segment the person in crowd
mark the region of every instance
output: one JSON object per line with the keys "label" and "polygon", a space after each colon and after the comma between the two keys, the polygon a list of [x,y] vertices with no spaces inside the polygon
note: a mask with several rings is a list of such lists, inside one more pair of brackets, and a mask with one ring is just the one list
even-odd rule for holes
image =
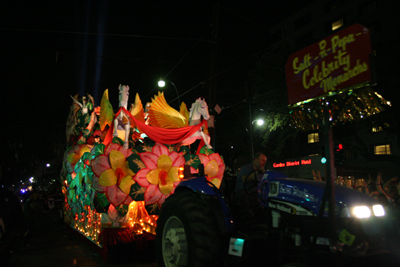
{"label": "person in crowd", "polygon": [[25,220],[25,228],[24,241],[24,245],[29,246],[30,244],[30,240],[32,236],[35,226],[34,213],[36,212],[37,208],[37,202],[35,201],[35,197],[34,193],[30,193],[27,197],[27,198],[23,205],[23,212]]}
{"label": "person in crowd", "polygon": [[7,190],[4,188],[0,188],[0,231],[1,235],[0,242],[0,265],[7,262],[10,254],[13,249],[18,245],[18,240],[22,239],[24,222],[24,218],[21,206],[20,201],[17,196],[13,192],[13,186],[6,186]]}
{"label": "person in crowd", "polygon": [[235,188],[233,195],[233,202],[243,214],[239,214],[240,217],[244,217],[250,220],[256,220],[256,214],[259,206],[259,202],[257,192],[257,186],[266,170],[265,169],[265,165],[267,161],[267,157],[262,153],[256,153],[253,161],[249,164],[242,166],[238,174],[237,180]]}

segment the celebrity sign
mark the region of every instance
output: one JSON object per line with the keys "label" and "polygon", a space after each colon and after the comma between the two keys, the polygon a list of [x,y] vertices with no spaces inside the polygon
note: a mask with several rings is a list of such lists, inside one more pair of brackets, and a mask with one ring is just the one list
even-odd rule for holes
{"label": "celebrity sign", "polygon": [[370,39],[368,29],[358,24],[355,24],[347,28],[318,42],[311,45],[291,55],[286,64],[286,75],[289,105],[325,94],[331,91],[337,91],[344,88],[364,82],[371,81],[371,75],[369,63],[369,56],[371,53]]}

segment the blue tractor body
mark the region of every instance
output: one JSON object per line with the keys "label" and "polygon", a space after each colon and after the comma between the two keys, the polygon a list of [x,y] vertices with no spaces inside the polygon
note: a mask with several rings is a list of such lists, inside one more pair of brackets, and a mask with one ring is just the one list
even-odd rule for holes
{"label": "blue tractor body", "polygon": [[[168,198],[165,207],[162,208],[160,216],[161,227],[157,235],[164,236],[160,242],[160,250],[165,262],[176,262],[174,254],[166,258],[164,251],[171,251],[170,247],[181,248],[186,244],[184,251],[188,251],[184,261],[190,267],[190,259],[195,258],[194,251],[209,245],[216,245],[209,252],[210,261],[202,263],[213,261],[220,258],[216,248],[220,246],[226,255],[225,262],[237,262],[243,259],[249,259],[249,255],[260,249],[258,255],[265,255],[265,244],[272,244],[270,248],[283,247],[285,252],[289,248],[295,248],[302,252],[314,250],[327,252],[331,254],[350,256],[362,256],[381,250],[384,246],[384,238],[385,214],[382,205],[375,199],[359,191],[341,186],[334,186],[335,204],[334,218],[330,218],[329,207],[326,195],[326,183],[318,181],[290,178],[282,173],[274,171],[266,171],[257,188],[260,206],[259,219],[256,223],[252,222],[242,224],[236,215],[238,213],[230,198],[225,196],[203,176],[193,177],[182,181],[177,187],[174,195]],[[205,235],[214,236],[213,241],[201,243],[201,234],[197,237],[193,231],[203,231]],[[197,203],[194,208],[182,207],[192,200]],[[193,209],[201,209],[204,207],[203,215]],[[187,234],[183,236],[175,234],[182,231]],[[192,225],[203,221],[197,228]],[[197,216],[195,223],[188,222]],[[185,239],[185,242],[169,241]],[[184,252],[178,253],[181,260]],[[174,211],[182,208],[182,212]],[[180,217],[174,213],[182,213]],[[179,198],[186,198],[180,202]],[[174,264],[164,266],[175,266]]]}

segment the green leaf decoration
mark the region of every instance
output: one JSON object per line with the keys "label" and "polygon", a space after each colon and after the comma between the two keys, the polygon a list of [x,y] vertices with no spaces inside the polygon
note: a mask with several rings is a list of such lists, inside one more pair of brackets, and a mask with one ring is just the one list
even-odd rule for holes
{"label": "green leaf decoration", "polygon": [[205,146],[203,146],[200,151],[200,154],[204,154],[208,156],[209,155],[214,153],[213,151],[209,149]]}
{"label": "green leaf decoration", "polygon": [[116,208],[116,209],[120,215],[125,216],[127,214],[129,207],[128,205],[122,205],[124,204],[120,205],[117,207]]}
{"label": "green leaf decoration", "polygon": [[185,164],[185,165],[189,165],[196,169],[197,171],[198,169],[199,164],[201,164],[200,157],[199,159],[198,155],[190,154],[186,154],[185,156],[184,154]]}
{"label": "green leaf decoration", "polygon": [[159,215],[160,211],[160,210],[157,204],[153,204],[151,205],[146,205],[145,208],[147,211],[149,215]]}
{"label": "green leaf decoration", "polygon": [[145,142],[143,143],[136,143],[135,148],[135,150],[139,153],[147,152],[151,152],[151,148],[155,145],[155,142],[147,138],[144,138]]}
{"label": "green leaf decoration", "polygon": [[112,141],[112,143],[114,143],[118,144],[122,146],[124,145],[124,141],[118,137],[114,137]]}
{"label": "green leaf decoration", "polygon": [[109,201],[108,201],[105,193],[97,193],[94,199],[94,206],[97,212],[100,213],[106,213],[108,210],[109,205],[110,205]]}
{"label": "green leaf decoration", "polygon": [[130,197],[135,201],[144,201],[144,198],[145,188],[141,187],[138,183],[136,183],[131,186]]}
{"label": "green leaf decoration", "polygon": [[145,168],[145,166],[143,162],[141,160],[139,155],[137,154],[132,154],[126,159],[129,165],[129,168],[136,174],[140,169]]}
{"label": "green leaf decoration", "polygon": [[99,144],[95,146],[93,150],[92,148],[92,152],[94,152],[93,158],[94,158],[101,154],[104,154],[105,145],[103,144]]}
{"label": "green leaf decoration", "polygon": [[191,153],[190,148],[187,146],[182,146],[181,145],[180,150],[179,152],[183,152],[184,155],[189,154]]}
{"label": "green leaf decoration", "polygon": [[93,171],[91,167],[89,166],[87,166],[86,169],[85,183],[86,184],[92,184],[93,175]]}

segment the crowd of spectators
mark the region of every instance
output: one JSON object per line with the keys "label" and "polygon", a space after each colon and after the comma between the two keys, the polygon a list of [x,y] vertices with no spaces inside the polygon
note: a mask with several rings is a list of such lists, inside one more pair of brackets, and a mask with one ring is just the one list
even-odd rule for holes
{"label": "crowd of spectators", "polygon": [[58,195],[54,192],[50,192],[39,190],[27,190],[10,186],[0,186],[0,262],[6,263],[13,250],[18,246],[30,246],[31,237],[35,230],[36,224],[35,217],[42,212],[54,212],[55,216],[60,216],[59,208],[63,209],[57,205]]}

